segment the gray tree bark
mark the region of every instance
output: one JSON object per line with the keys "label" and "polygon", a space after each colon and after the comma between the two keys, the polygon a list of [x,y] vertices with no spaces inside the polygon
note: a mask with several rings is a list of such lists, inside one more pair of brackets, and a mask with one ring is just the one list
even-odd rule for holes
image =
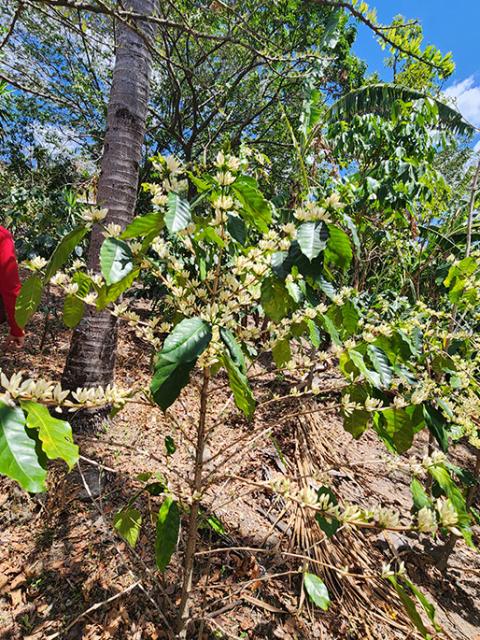
{"label": "gray tree bark", "polygon": [[[109,209],[105,223],[113,222],[125,227],[133,217],[137,196],[139,172],[146,126],[152,61],[148,43],[156,33],[152,22],[137,20],[132,28],[123,22],[116,22],[116,40],[117,44],[112,83],[107,112],[107,125],[98,188],[97,203],[99,207]],[[78,387],[105,386],[113,381],[117,347],[117,320],[107,312],[96,312],[89,308],[73,334],[62,380],[64,387],[74,389]],[[91,235],[87,261],[88,268],[96,272],[99,270],[99,250],[104,239],[99,225],[95,225]],[[158,0],[124,0],[123,7],[143,15],[152,15],[156,9]]]}

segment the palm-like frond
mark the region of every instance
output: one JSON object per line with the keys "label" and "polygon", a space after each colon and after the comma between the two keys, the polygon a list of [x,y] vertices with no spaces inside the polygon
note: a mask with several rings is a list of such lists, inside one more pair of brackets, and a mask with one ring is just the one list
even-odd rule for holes
{"label": "palm-like frond", "polygon": [[394,102],[398,100],[408,102],[421,99],[429,99],[434,101],[437,106],[441,125],[453,132],[462,135],[471,135],[476,129],[465,120],[458,110],[442,101],[423,92],[392,83],[378,83],[359,88],[344,95],[328,109],[327,117],[330,122],[339,119],[349,119],[358,114],[375,113],[386,116],[390,114]]}

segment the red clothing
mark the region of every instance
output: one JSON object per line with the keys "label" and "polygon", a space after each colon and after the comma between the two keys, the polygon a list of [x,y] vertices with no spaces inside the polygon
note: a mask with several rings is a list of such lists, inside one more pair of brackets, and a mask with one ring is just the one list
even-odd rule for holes
{"label": "red clothing", "polygon": [[18,267],[13,239],[11,235],[5,228],[0,226],[0,292],[9,326],[11,336],[20,337],[24,335],[23,331],[18,325],[15,320],[15,308],[16,300],[20,291],[21,287],[18,270]]}

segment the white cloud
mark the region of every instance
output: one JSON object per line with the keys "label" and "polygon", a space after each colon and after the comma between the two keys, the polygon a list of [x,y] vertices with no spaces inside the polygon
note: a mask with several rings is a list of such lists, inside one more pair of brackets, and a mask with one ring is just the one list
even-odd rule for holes
{"label": "white cloud", "polygon": [[469,122],[478,127],[480,126],[480,86],[476,86],[474,76],[470,76],[464,80],[446,89],[445,94],[447,97],[452,99],[461,113]]}

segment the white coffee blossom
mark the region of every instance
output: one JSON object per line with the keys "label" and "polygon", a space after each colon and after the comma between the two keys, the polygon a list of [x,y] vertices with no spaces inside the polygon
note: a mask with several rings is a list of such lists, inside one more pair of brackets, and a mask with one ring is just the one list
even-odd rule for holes
{"label": "white coffee blossom", "polygon": [[70,282],[72,283],[66,284],[64,289],[67,294],[70,295],[74,295],[78,293],[79,289],[79,285],[75,282]]}
{"label": "white coffee blossom", "polygon": [[222,186],[228,186],[235,182],[236,178],[230,171],[222,171],[217,173],[215,177],[215,178],[218,184]]}
{"label": "white coffee blossom", "polygon": [[32,259],[27,263],[31,270],[35,271],[39,271],[45,267],[47,263],[46,259],[40,256],[36,256],[36,257]]}
{"label": "white coffee blossom", "polygon": [[50,281],[54,286],[61,286],[65,284],[69,281],[69,277],[63,272],[60,271],[53,275]]}
{"label": "white coffee blossom", "polygon": [[398,527],[400,523],[400,518],[398,512],[392,509],[386,508],[380,508],[375,512],[375,517],[376,521],[380,527],[385,528],[393,529]]}
{"label": "white coffee blossom", "polygon": [[108,213],[108,209],[104,208],[104,209],[93,208],[86,211],[81,216],[85,221],[94,223],[103,221],[106,217]]}
{"label": "white coffee blossom", "polygon": [[430,533],[434,534],[437,529],[437,524],[435,514],[429,507],[424,507],[419,510],[417,514],[418,528],[420,532],[426,533]]}
{"label": "white coffee blossom", "polygon": [[452,527],[458,523],[458,515],[450,499],[442,497],[436,501],[436,508],[439,516],[439,520],[442,525],[447,528]]}
{"label": "white coffee blossom", "polygon": [[106,237],[117,237],[122,233],[122,229],[121,225],[112,222],[112,223],[107,224],[104,231],[103,230],[103,235]]}
{"label": "white coffee blossom", "polygon": [[215,209],[219,209],[226,210],[232,209],[233,207],[234,202],[232,197],[230,196],[220,195],[214,200],[213,205]]}

